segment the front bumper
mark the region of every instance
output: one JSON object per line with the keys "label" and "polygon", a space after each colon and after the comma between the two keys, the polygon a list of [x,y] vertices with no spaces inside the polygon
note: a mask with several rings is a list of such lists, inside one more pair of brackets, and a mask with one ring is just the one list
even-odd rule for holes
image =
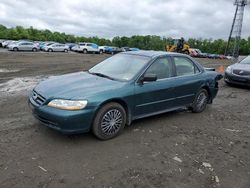
{"label": "front bumper", "polygon": [[245,76],[239,76],[225,72],[224,81],[228,83],[239,85],[246,86],[250,86],[250,77],[248,76],[249,77]]}
{"label": "front bumper", "polygon": [[66,134],[73,134],[87,132],[91,129],[91,126],[95,111],[92,109],[87,109],[75,111],[71,111],[58,109],[45,105],[37,106],[37,105],[32,98],[33,97],[30,97],[28,102],[34,116],[39,122],[48,127],[63,133]]}

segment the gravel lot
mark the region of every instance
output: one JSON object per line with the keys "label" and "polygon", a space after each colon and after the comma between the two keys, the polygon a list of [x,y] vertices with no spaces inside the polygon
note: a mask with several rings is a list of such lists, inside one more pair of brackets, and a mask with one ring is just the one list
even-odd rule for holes
{"label": "gravel lot", "polygon": [[[123,134],[116,138],[108,141],[99,141],[91,133],[71,136],[66,136],[49,129],[39,124],[33,117],[27,105],[27,95],[37,82],[50,76],[88,69],[110,55],[88,55],[72,53],[41,53],[6,52],[0,50],[0,143],[0,187],[39,187],[43,188],[52,187],[152,187],[187,188],[207,188],[212,187],[235,188],[250,188],[250,94],[248,88],[230,87],[226,85],[221,80],[219,93],[213,104],[208,106],[205,112],[199,114],[195,114],[185,111],[168,113],[136,121],[130,126],[125,128]],[[221,65],[228,66],[230,62],[223,60],[198,59],[204,66],[217,68]]]}

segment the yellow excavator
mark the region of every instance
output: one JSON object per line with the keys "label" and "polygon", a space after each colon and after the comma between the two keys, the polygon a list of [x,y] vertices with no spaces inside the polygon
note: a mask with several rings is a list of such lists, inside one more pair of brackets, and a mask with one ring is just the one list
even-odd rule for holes
{"label": "yellow excavator", "polygon": [[190,46],[187,44],[185,44],[184,38],[180,38],[182,39],[175,39],[173,40],[173,44],[167,45],[166,47],[166,51],[169,52],[175,52],[187,54],[189,55],[190,51]]}

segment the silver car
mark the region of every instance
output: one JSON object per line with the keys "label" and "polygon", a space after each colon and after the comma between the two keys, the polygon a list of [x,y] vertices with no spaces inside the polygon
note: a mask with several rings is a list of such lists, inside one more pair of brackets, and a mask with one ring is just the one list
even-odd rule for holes
{"label": "silver car", "polygon": [[38,51],[38,47],[32,42],[23,41],[21,42],[11,43],[13,44],[8,45],[8,50],[15,51],[34,51],[34,52]]}
{"label": "silver car", "polygon": [[58,43],[55,43],[47,46],[45,46],[44,51],[51,52],[67,52],[69,51],[69,47],[67,45]]}

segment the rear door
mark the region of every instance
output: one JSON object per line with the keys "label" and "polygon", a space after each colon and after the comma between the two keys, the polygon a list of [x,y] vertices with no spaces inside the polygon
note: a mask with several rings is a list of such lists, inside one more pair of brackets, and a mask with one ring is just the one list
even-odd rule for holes
{"label": "rear door", "polygon": [[174,103],[174,83],[172,82],[173,70],[173,65],[171,61],[168,57],[161,57],[156,59],[152,65],[147,69],[144,75],[149,74],[157,74],[157,80],[153,82],[136,83],[135,88],[135,111],[134,116],[137,118],[153,114],[158,112],[165,111],[165,110],[173,107]]}
{"label": "rear door", "polygon": [[175,94],[176,100],[175,105],[178,106],[188,105],[188,104],[192,103],[196,94],[200,88],[203,82],[204,82],[201,73],[201,71],[190,58],[183,56],[173,56],[172,59],[174,63],[175,72],[175,76],[174,80],[175,84]]}

